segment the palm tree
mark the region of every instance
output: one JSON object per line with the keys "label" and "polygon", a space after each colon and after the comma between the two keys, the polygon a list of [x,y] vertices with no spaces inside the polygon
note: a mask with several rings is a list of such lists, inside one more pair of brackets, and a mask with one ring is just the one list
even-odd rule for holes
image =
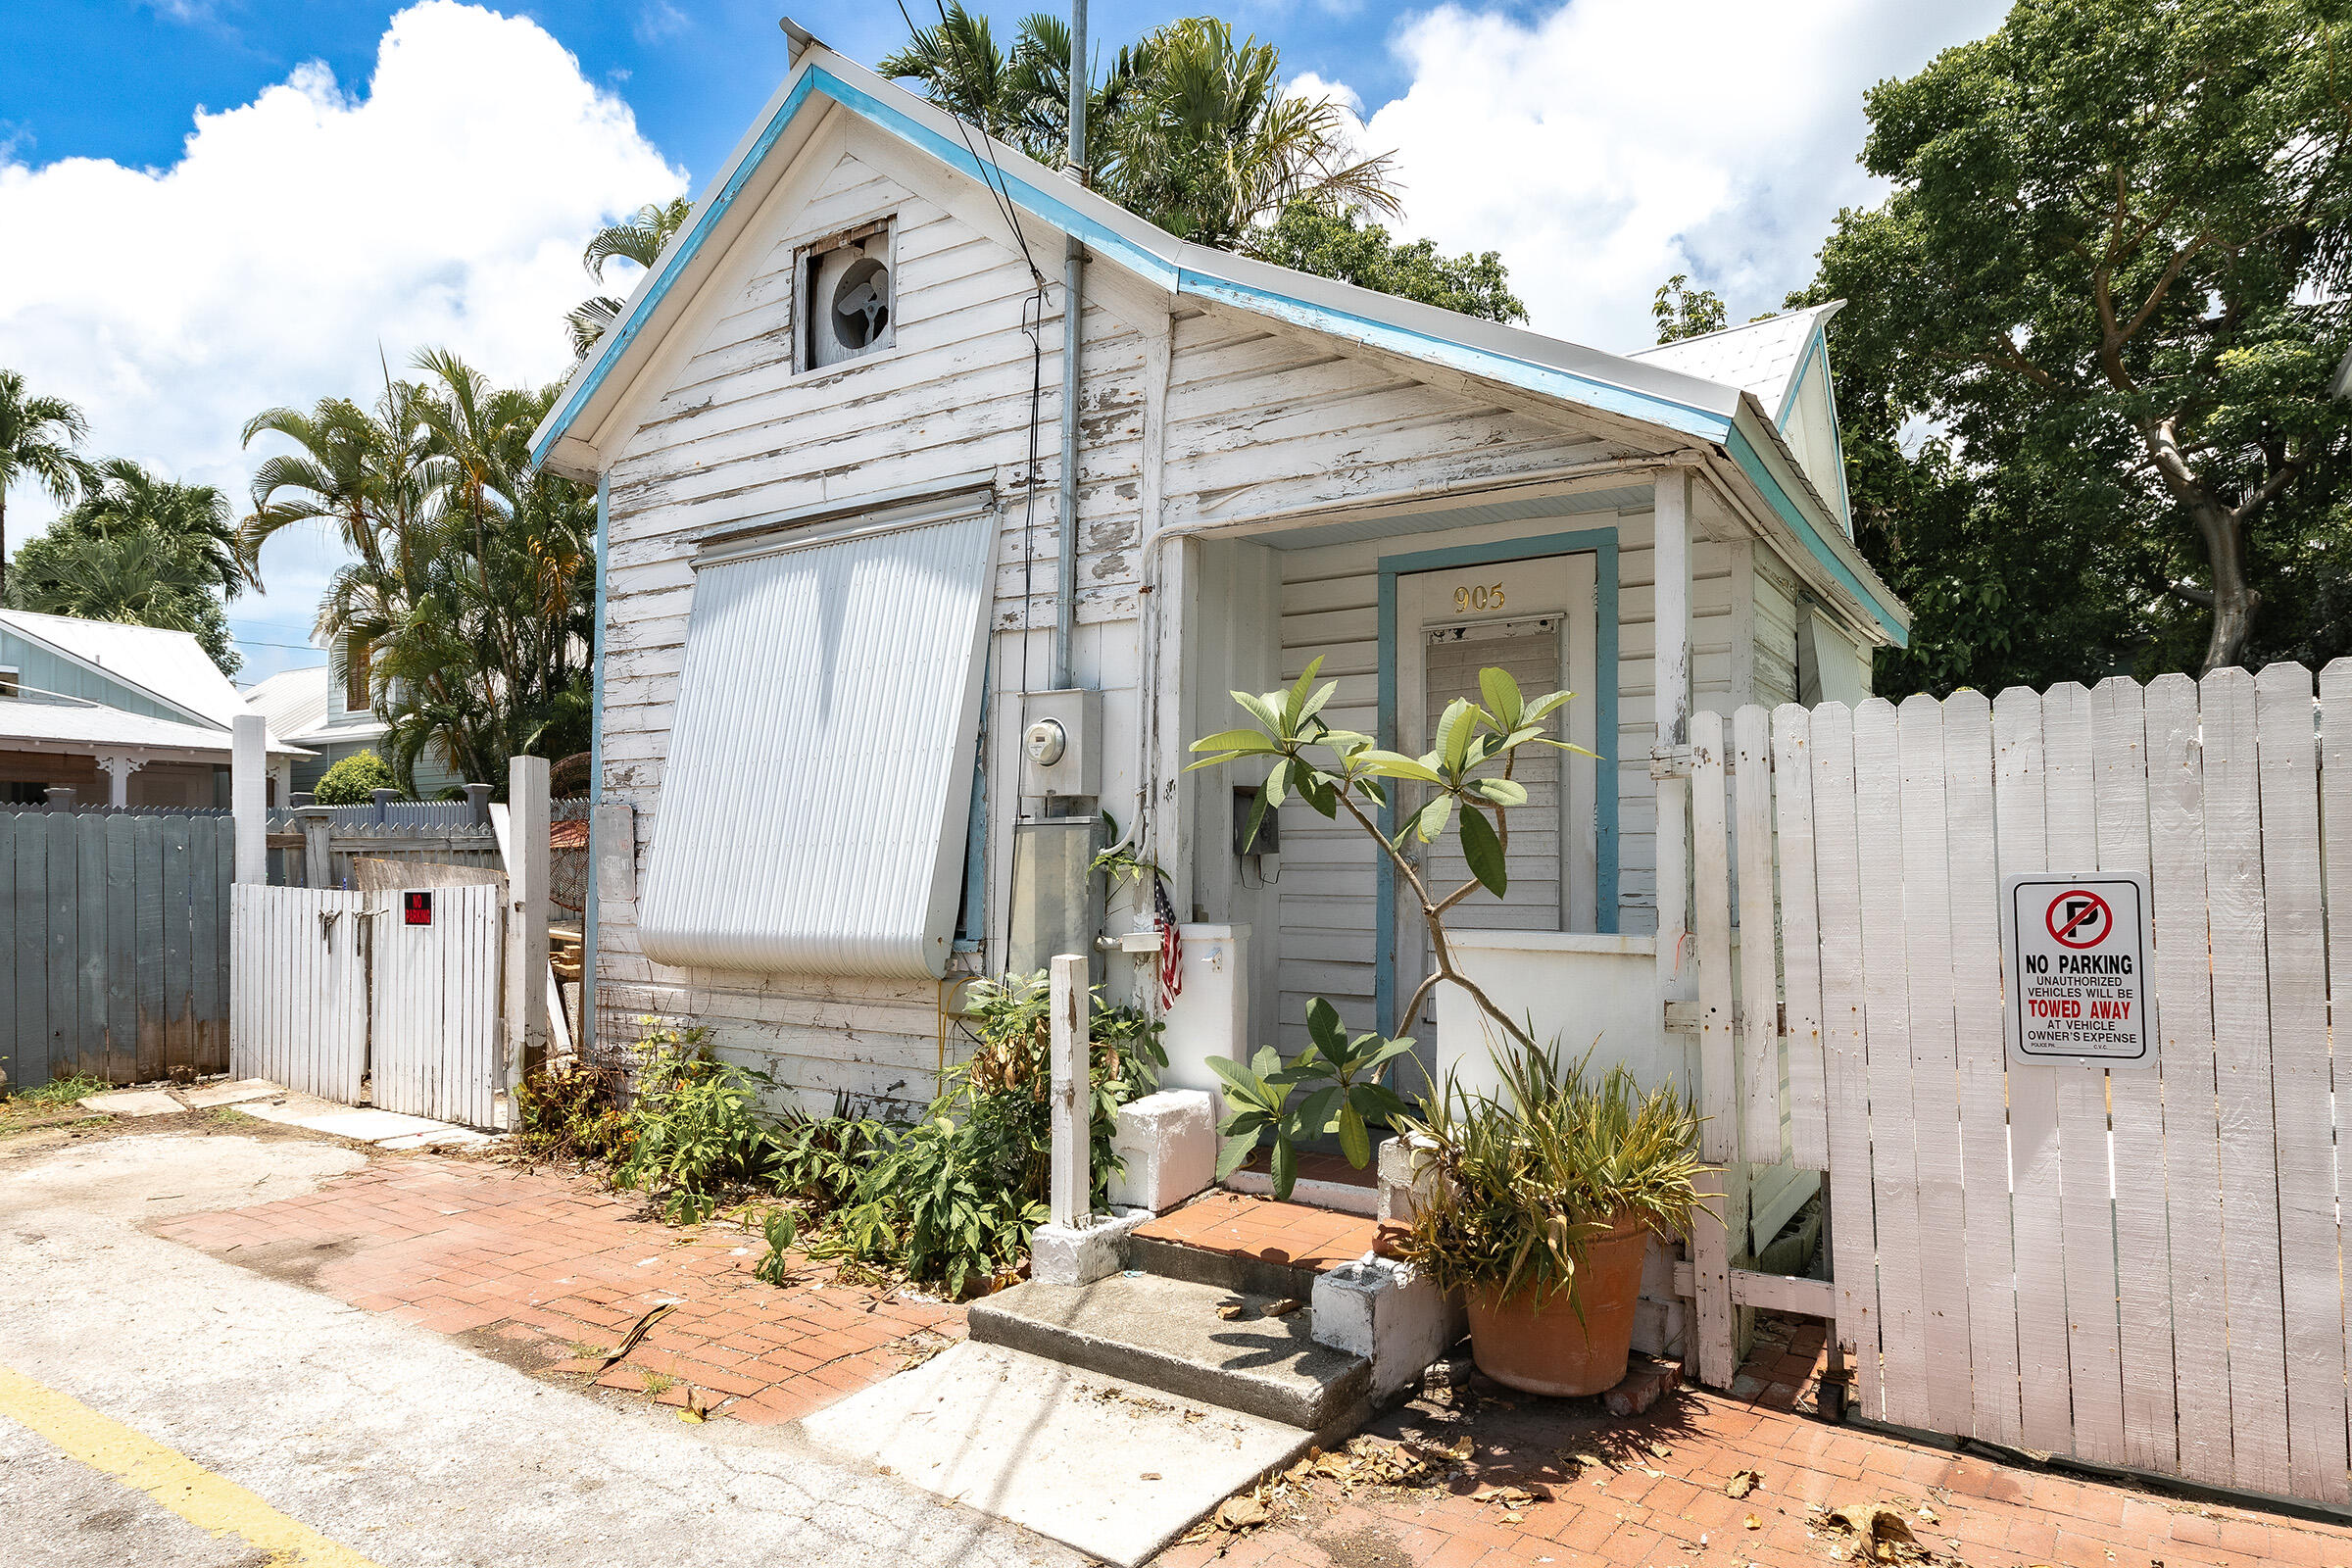
{"label": "palm tree", "polygon": [[87,436],[86,418],[76,406],[59,398],[28,396],[22,372],[0,368],[0,594],[6,588],[6,504],[8,488],[23,479],[43,487],[61,506],[70,502],[89,478],[89,465],[73,450]]}
{"label": "palm tree", "polygon": [[1348,138],[1341,105],[1329,98],[1310,98],[1284,92],[1277,50],[1250,37],[1236,46],[1230,24],[1211,17],[1170,23],[1146,38],[1148,65],[1110,128],[1115,153],[1102,184],[1125,206],[1180,237],[1208,245],[1249,250],[1251,235],[1295,202],[1329,211],[1358,209],[1393,218],[1400,212],[1395,189],[1393,155],[1360,156]]}
{"label": "palm tree", "polygon": [[[1347,135],[1343,111],[1334,100],[1287,94],[1282,90],[1278,52],[1250,37],[1237,47],[1229,24],[1199,17],[1159,27],[1120,52],[1101,82],[1090,86],[1087,160],[1093,184],[1123,206],[1182,237],[1212,245],[1252,249],[1251,237],[1297,201],[1331,212],[1356,207],[1394,218],[1397,212],[1392,156],[1359,157]],[[988,20],[952,3],[938,24],[916,29],[906,46],[880,63],[882,74],[913,80],[936,104],[1044,164],[1058,165],[1065,157],[1071,36],[1060,18],[1040,14],[1024,18],[1009,52],[999,47]]]}
{"label": "palm tree", "polygon": [[[614,260],[629,260],[650,270],[670,238],[682,227],[694,208],[690,200],[682,196],[663,204],[646,204],[621,222],[604,227],[591,237],[583,253],[583,264],[591,278],[602,285],[606,264]],[[624,302],[612,296],[600,294],[585,300],[566,315],[575,354],[584,354],[616,318]]]}
{"label": "palm tree", "polygon": [[183,483],[160,477],[133,460],[118,458],[96,464],[82,498],[60,521],[103,538],[149,528],[168,539],[184,541],[189,559],[200,563],[212,583],[224,598],[233,599],[254,582],[227,498],[215,486]]}

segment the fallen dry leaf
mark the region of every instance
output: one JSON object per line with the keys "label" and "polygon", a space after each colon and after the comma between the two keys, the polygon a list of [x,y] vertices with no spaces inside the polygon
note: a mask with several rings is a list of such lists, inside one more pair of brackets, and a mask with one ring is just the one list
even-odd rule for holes
{"label": "fallen dry leaf", "polygon": [[1244,1494],[1228,1498],[1218,1506],[1214,1518],[1218,1528],[1230,1532],[1237,1532],[1266,1523],[1269,1515],[1264,1503],[1252,1495]]}
{"label": "fallen dry leaf", "polygon": [[1940,1522],[1938,1515],[1933,1507],[1923,1503],[1916,1511],[1919,1518],[1928,1523],[1933,1524]]}
{"label": "fallen dry leaf", "polygon": [[1503,1512],[1499,1517],[1500,1522],[1506,1524],[1517,1524],[1525,1521],[1525,1513],[1516,1510]]}
{"label": "fallen dry leaf", "polygon": [[1651,1444],[1649,1449],[1650,1453],[1655,1457],[1662,1460],[1671,1457],[1671,1451],[1664,1444]]}
{"label": "fallen dry leaf", "polygon": [[1161,1474],[1157,1472],[1145,1472],[1140,1474],[1140,1479],[1147,1481],[1157,1481],[1161,1479]]}
{"label": "fallen dry leaf", "polygon": [[1482,1485],[1470,1496],[1470,1500],[1477,1502],[1500,1502],[1506,1507],[1522,1507],[1536,1500],[1534,1494],[1523,1488],[1512,1486]]}
{"label": "fallen dry leaf", "polygon": [[1726,1494],[1737,1499],[1747,1495],[1761,1483],[1761,1474],[1752,1468],[1736,1471],[1729,1479],[1725,1488]]}
{"label": "fallen dry leaf", "polygon": [[1853,1539],[1848,1556],[1856,1560],[1893,1561],[1900,1547],[1917,1548],[1918,1544],[1898,1505],[1883,1500],[1844,1504],[1825,1510],[1826,1523],[1847,1532]]}
{"label": "fallen dry leaf", "polygon": [[1282,1298],[1268,1303],[1262,1310],[1262,1315],[1269,1318],[1280,1318],[1300,1310],[1305,1303],[1296,1298]]}
{"label": "fallen dry leaf", "polygon": [[1242,1317],[1245,1308],[1237,1303],[1220,1303],[1215,1308],[1216,1314],[1220,1319],[1228,1321],[1236,1320]]}
{"label": "fallen dry leaf", "polygon": [[1743,1522],[1745,1529],[1752,1531],[1762,1529],[1762,1523],[1758,1517],[1752,1513],[1745,1515]]}

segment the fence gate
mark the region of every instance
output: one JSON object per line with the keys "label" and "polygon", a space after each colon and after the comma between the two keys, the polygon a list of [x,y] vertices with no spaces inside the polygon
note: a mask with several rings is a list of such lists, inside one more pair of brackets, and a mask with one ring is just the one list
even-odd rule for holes
{"label": "fence gate", "polygon": [[[392,906],[376,925],[373,969],[372,1101],[380,1108],[488,1128],[494,1122],[497,1093],[503,1086],[503,1054],[499,1037],[503,934],[502,887],[470,884],[372,896]],[[420,896],[429,902],[414,908],[410,902]]]}
{"label": "fence gate", "polygon": [[504,1068],[500,1030],[503,928],[501,889],[486,885],[377,893],[241,885],[234,889],[234,948],[231,1071],[349,1104],[367,1092],[374,1107],[482,1127],[493,1126]]}
{"label": "fence gate", "polygon": [[[1703,1102],[1713,1158],[1827,1163],[1837,1334],[1855,1359],[1855,1404],[1870,1418],[2316,1502],[2352,1501],[2347,1473],[2347,1301],[2341,1263],[2339,1125],[2328,1019],[2352,1000],[2352,661],[2337,661],[2318,680],[2298,665],[2032,691],[1762,710],[1693,722],[1693,809]],[[2004,873],[2141,872],[2151,879],[2154,1068],[2006,1064],[1998,892]],[[1732,1287],[1721,1232],[1693,1247],[1701,1321],[1727,1357]],[[1724,916],[1737,906],[1747,933],[1736,978]]]}
{"label": "fence gate", "polygon": [[368,897],[360,893],[238,884],[232,890],[231,1073],[238,1078],[262,1077],[291,1090],[345,1102],[359,1100],[367,1067],[368,981],[365,954]]}

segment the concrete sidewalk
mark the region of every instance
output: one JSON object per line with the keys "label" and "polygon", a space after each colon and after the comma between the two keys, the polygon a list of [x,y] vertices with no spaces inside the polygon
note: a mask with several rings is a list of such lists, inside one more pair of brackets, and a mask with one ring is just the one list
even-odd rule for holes
{"label": "concrete sidewalk", "polygon": [[[0,1151],[0,1363],[174,1450],[383,1568],[421,1563],[485,1568],[608,1568],[615,1562],[750,1561],[823,1564],[1076,1564],[1077,1554],[888,1479],[819,1460],[779,1428],[689,1423],[646,1402],[614,1406],[528,1376],[433,1332],[238,1266],[141,1231],[142,1221],[312,1196],[323,1181],[359,1170],[368,1156],[348,1148],[300,1140],[165,1135],[96,1139],[23,1155]],[[0,1482],[11,1501],[7,1559],[25,1568],[102,1568],[130,1561],[162,1568],[226,1568],[258,1559],[236,1537],[215,1538],[14,1423],[0,1418]]]}

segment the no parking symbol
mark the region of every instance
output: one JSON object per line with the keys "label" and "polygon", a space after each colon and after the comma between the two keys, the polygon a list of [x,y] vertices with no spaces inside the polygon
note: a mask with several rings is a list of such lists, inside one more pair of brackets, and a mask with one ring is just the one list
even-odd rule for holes
{"label": "no parking symbol", "polygon": [[2147,886],[2137,874],[2101,873],[2077,877],[2032,874],[2005,877],[2003,912],[2009,1055],[2012,1063],[2075,1063],[2114,1067],[2152,1063],[2152,1036],[2147,1015]]}

